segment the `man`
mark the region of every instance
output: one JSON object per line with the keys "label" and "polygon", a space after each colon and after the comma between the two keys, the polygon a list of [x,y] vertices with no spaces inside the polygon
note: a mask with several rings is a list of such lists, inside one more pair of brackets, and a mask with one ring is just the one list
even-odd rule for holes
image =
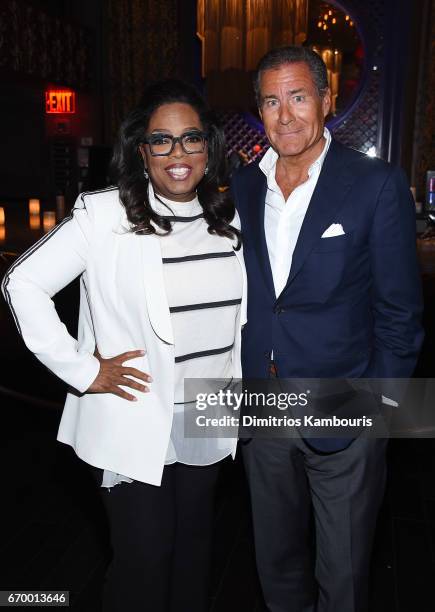
{"label": "man", "polygon": [[[248,279],[248,322],[244,330],[242,353],[244,378],[267,378],[271,372],[281,378],[395,378],[411,376],[422,340],[420,284],[416,258],[414,207],[403,171],[334,142],[324,124],[330,105],[326,67],[318,55],[303,47],[288,47],[270,51],[259,63],[255,84],[259,111],[271,146],[259,164],[250,164],[235,175],[231,187],[241,219]],[[265,600],[270,612],[361,612],[367,610],[369,564],[376,519],[384,488],[386,440],[358,437],[353,440],[333,439],[299,439],[252,439],[242,447],[251,493],[257,563]],[[315,564],[311,558],[311,520],[313,513],[315,529]]]}

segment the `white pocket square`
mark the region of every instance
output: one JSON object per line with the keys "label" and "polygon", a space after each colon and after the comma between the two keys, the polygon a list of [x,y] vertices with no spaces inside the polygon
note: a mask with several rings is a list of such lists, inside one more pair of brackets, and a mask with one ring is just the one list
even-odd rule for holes
{"label": "white pocket square", "polygon": [[327,238],[334,237],[342,235],[346,234],[345,233],[341,224],[333,224],[327,228],[322,235],[321,238]]}

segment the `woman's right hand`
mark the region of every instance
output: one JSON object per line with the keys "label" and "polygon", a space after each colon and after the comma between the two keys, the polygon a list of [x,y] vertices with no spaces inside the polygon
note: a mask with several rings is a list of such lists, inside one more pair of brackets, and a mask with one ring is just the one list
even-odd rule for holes
{"label": "woman's right hand", "polygon": [[124,367],[123,363],[131,359],[143,356],[146,352],[142,350],[129,351],[108,359],[102,358],[97,349],[94,354],[100,363],[100,370],[95,380],[86,391],[88,393],[111,393],[128,400],[133,401],[137,401],[136,397],[124,391],[120,386],[129,387],[145,393],[150,391],[148,387],[130,378],[133,377],[144,382],[152,382],[152,377],[146,373],[133,367]]}

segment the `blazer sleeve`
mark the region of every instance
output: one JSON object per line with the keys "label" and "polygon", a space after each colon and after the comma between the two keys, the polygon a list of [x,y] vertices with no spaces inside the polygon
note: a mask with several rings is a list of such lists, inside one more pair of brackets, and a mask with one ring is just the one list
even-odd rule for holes
{"label": "blazer sleeve", "polygon": [[[424,336],[421,320],[423,305],[420,275],[417,259],[416,241],[415,209],[405,174],[400,168],[393,168],[385,182],[377,203],[370,236],[370,250],[372,277],[372,309],[374,324],[374,339],[375,351],[371,366],[370,376],[374,378],[398,379],[412,376]],[[383,385],[385,395],[400,400],[401,392],[397,384]]]}
{"label": "blazer sleeve", "polygon": [[71,336],[57,314],[52,297],[60,290],[81,274],[86,268],[92,231],[92,223],[83,199],[79,196],[70,216],[66,218],[16,260],[6,273],[2,283],[2,293],[10,308],[18,330],[26,345],[42,363],[64,381],[80,392],[85,392],[95,379],[99,371],[99,361],[90,353],[80,351],[77,340]]}

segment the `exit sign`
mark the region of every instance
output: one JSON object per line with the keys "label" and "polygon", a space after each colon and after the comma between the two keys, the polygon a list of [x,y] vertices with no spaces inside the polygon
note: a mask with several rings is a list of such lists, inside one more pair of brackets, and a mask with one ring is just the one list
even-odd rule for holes
{"label": "exit sign", "polygon": [[63,90],[49,90],[45,92],[46,104],[46,113],[51,114],[71,114],[75,113],[75,92]]}

